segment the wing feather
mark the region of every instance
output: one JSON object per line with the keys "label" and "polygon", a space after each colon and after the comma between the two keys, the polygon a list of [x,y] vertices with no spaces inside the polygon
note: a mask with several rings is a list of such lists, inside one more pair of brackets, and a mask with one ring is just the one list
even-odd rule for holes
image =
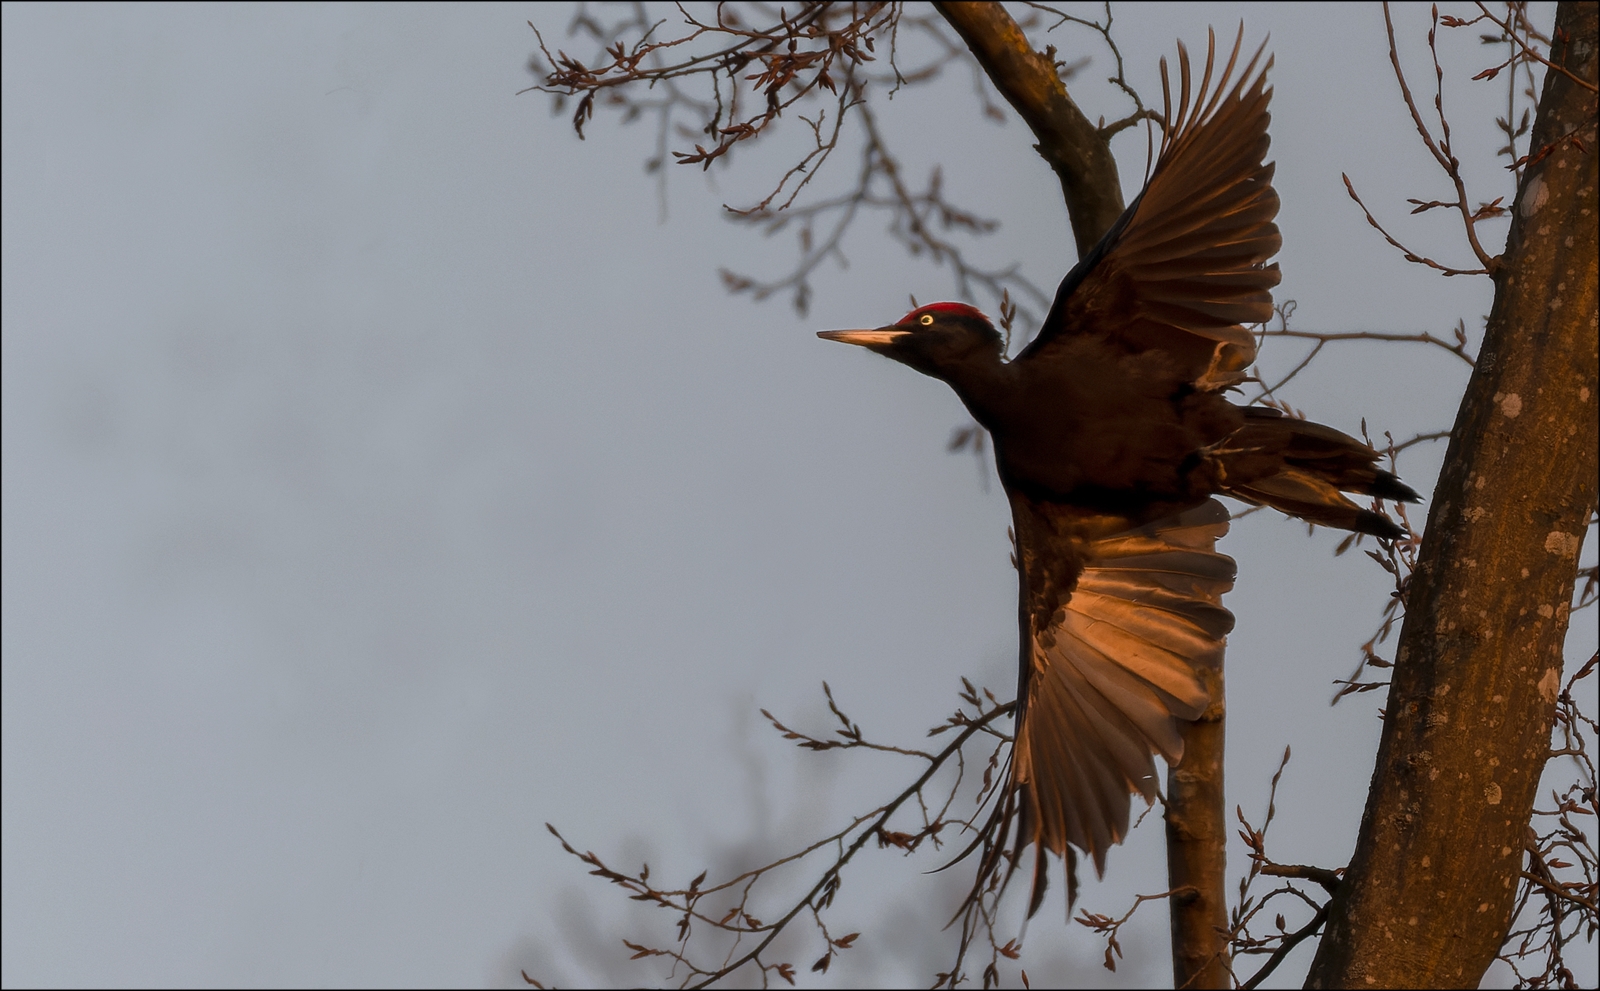
{"label": "wing feather", "polygon": [[1263,161],[1271,145],[1267,132],[1271,91],[1264,81],[1272,58],[1260,66],[1264,44],[1229,88],[1241,51],[1243,28],[1214,87],[1215,40],[1212,36],[1200,85],[1192,87],[1188,52],[1179,45],[1180,97],[1174,111],[1165,59],[1162,68],[1167,127],[1160,156],[1144,190],[1106,235],[1065,278],[1036,339],[1018,356],[1018,360],[1049,361],[1053,342],[1079,335],[1095,335],[1133,353],[1160,349],[1171,354],[1181,379],[1209,391],[1240,383],[1255,356],[1255,339],[1245,327],[1271,319],[1273,289],[1281,279],[1277,265],[1267,263],[1282,245],[1275,219],[1280,203],[1272,187],[1273,165]]}
{"label": "wing feather", "polygon": [[1157,786],[1154,754],[1176,764],[1183,752],[1180,721],[1198,718],[1210,702],[1201,669],[1219,663],[1233,616],[1219,602],[1234,578],[1234,561],[1214,548],[1228,527],[1226,509],[1214,500],[1140,527],[1075,508],[1012,495],[1022,599],[1023,642],[1018,725],[1010,786],[1019,790],[1032,843],[1062,855],[1071,844],[1093,857],[1097,871],[1103,870],[1106,852],[1126,835],[1133,793],[1153,801]]}

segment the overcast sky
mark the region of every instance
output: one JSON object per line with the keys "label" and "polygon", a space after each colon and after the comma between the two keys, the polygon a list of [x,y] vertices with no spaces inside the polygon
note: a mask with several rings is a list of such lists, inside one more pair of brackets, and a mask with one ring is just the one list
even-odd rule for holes
{"label": "overcast sky", "polygon": [[[625,958],[620,937],[668,942],[671,921],[632,906],[560,852],[543,823],[631,870],[644,858],[663,882],[789,850],[897,791],[916,769],[874,754],[827,760],[797,752],[762,724],[759,706],[814,732],[830,731],[821,680],[874,738],[913,745],[953,707],[963,674],[1009,698],[1015,680],[1015,607],[1004,498],[969,456],[943,450],[964,415],[947,387],[873,355],[816,340],[815,329],[878,325],[953,291],[948,272],[904,255],[868,222],[846,244],[852,265],[822,272],[811,313],[724,294],[717,268],[778,277],[795,250],[721,218],[788,165],[781,155],[742,154],[731,171],[671,173],[665,222],[644,163],[651,135],[600,113],[582,143],[529,85],[530,18],[562,45],[568,9],[554,6],[6,6],[3,12],[3,659],[4,665],[3,980],[6,985],[499,985],[661,980]],[[1393,228],[1447,260],[1468,257],[1447,216],[1407,217],[1405,198],[1447,194],[1396,95],[1377,6],[1147,4],[1116,8],[1130,79],[1150,97],[1176,38],[1203,49],[1206,24],[1270,39],[1284,285],[1299,328],[1479,334],[1492,287],[1402,264],[1343,193],[1343,170]],[[1222,547],[1241,562],[1229,651],[1229,798],[1259,822],[1278,757],[1292,744],[1269,847],[1279,861],[1339,866],[1349,858],[1373,762],[1381,692],[1328,706],[1392,587],[1364,555],[1331,556],[1338,537],[1262,512],[1239,522]],[[984,121],[967,78],[957,74],[879,105],[894,146],[917,183],[940,162],[951,198],[1003,224],[971,250],[1051,287],[1075,260],[1058,186],[1019,121]],[[944,964],[958,873],[923,875],[940,861],[873,853],[841,890],[835,932],[867,932],[818,984],[926,984]],[[1331,426],[1406,437],[1451,424],[1467,366],[1427,347],[1343,345],[1322,357],[1284,396]],[[1103,944],[1051,903],[1030,928],[1022,961],[1034,982],[1169,981],[1164,915],[1150,905],[1130,924],[1117,976],[1099,969]],[[1512,195],[1491,124],[1505,87],[1465,80],[1492,57],[1468,32],[1445,36],[1451,113],[1476,200]],[[1081,895],[1085,909],[1120,915],[1135,893],[1165,889],[1159,818],[1152,816]],[[1056,31],[1054,45],[1095,59],[1073,86],[1091,116],[1125,112],[1105,85],[1107,54],[1085,34]],[[1427,87],[1424,4],[1398,10],[1415,85]],[[1408,451],[1401,472],[1428,493],[1443,445]],[[1133,130],[1117,146],[1130,196],[1143,172],[1145,138]],[[1263,364],[1286,371],[1305,350],[1273,341]],[[1300,951],[1274,983],[1297,987],[1310,956]],[[1592,621],[1579,620],[1569,654],[1593,650]],[[847,183],[853,162],[838,161],[817,187]]]}

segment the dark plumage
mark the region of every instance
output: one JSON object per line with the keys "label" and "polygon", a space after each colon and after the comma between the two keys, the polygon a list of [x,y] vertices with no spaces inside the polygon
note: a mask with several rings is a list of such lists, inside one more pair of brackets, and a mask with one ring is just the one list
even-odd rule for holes
{"label": "dark plumage", "polygon": [[1101,241],[1064,279],[1038,335],[1013,361],[1004,360],[1002,339],[982,312],[961,303],[933,303],[877,330],[823,332],[825,338],[864,346],[948,383],[992,437],[999,475],[1012,505],[1019,581],[1020,668],[1016,739],[1005,801],[1020,812],[1018,840],[1070,857],[1069,843],[1093,857],[1097,869],[1127,830],[1132,793],[1155,797],[1155,752],[1175,764],[1183,754],[1180,721],[1196,719],[1210,702],[1200,669],[1219,663],[1233,617],[1219,602],[1233,584],[1234,561],[1214,549],[1229,523],[1217,493],[1268,506],[1316,523],[1393,539],[1404,532],[1386,517],[1356,504],[1344,492],[1415,502],[1417,494],[1376,465],[1378,453],[1345,433],[1263,408],[1234,406],[1222,392],[1244,381],[1257,347],[1246,326],[1269,320],[1279,271],[1269,260],[1281,246],[1268,152],[1268,90],[1259,51],[1228,90],[1240,47],[1211,87],[1214,45],[1191,103],[1188,54],[1179,46],[1181,91],[1175,111],[1162,62],[1168,129],[1150,181]]}

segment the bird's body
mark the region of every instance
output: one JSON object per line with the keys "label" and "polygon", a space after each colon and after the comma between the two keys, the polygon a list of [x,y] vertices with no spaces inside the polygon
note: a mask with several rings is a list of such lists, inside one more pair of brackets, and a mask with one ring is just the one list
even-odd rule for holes
{"label": "bird's body", "polygon": [[1070,857],[1069,845],[1090,854],[1098,867],[1127,829],[1131,794],[1155,797],[1154,753],[1175,764],[1182,756],[1181,722],[1198,718],[1210,701],[1202,671],[1219,664],[1232,617],[1219,601],[1233,583],[1234,561],[1214,549],[1229,523],[1218,493],[1270,506],[1310,521],[1389,538],[1403,533],[1389,518],[1353,503],[1343,492],[1414,501],[1416,494],[1376,466],[1377,452],[1337,430],[1261,407],[1237,407],[1223,393],[1242,382],[1256,352],[1248,326],[1269,320],[1278,267],[1268,262],[1280,247],[1271,164],[1266,163],[1269,90],[1253,59],[1225,94],[1239,51],[1238,45],[1212,90],[1212,58],[1191,104],[1188,57],[1180,45],[1181,97],[1174,113],[1168,90],[1166,138],[1148,184],[1100,242],[1064,279],[1038,335],[1016,358],[1006,361],[1001,337],[981,311],[960,303],[933,303],[877,330],[823,332],[824,338],[862,345],[948,383],[992,438],[998,472],[1012,507],[1019,584],[1020,665],[1016,739],[1005,800],[1021,814],[1017,840]]}
{"label": "bird's body", "polygon": [[[1172,371],[1163,352],[1128,353],[1114,349],[1091,337],[1066,339],[1048,361],[1002,362],[996,349],[962,363],[947,379],[979,423],[994,437],[998,470],[1008,491],[1020,492],[1036,499],[1118,511],[1127,509],[1130,496],[1164,504],[1192,504],[1217,490],[1206,464],[1191,455],[1227,437],[1244,423],[1239,409],[1216,394],[1196,391]],[[973,317],[946,313],[961,320]]]}

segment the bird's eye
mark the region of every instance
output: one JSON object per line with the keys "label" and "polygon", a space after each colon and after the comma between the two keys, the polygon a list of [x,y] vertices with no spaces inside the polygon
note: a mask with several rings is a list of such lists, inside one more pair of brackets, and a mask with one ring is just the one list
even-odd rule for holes
{"label": "bird's eye", "polygon": [[920,317],[920,323],[924,325],[932,325],[934,322],[934,317],[930,314],[925,314]]}

